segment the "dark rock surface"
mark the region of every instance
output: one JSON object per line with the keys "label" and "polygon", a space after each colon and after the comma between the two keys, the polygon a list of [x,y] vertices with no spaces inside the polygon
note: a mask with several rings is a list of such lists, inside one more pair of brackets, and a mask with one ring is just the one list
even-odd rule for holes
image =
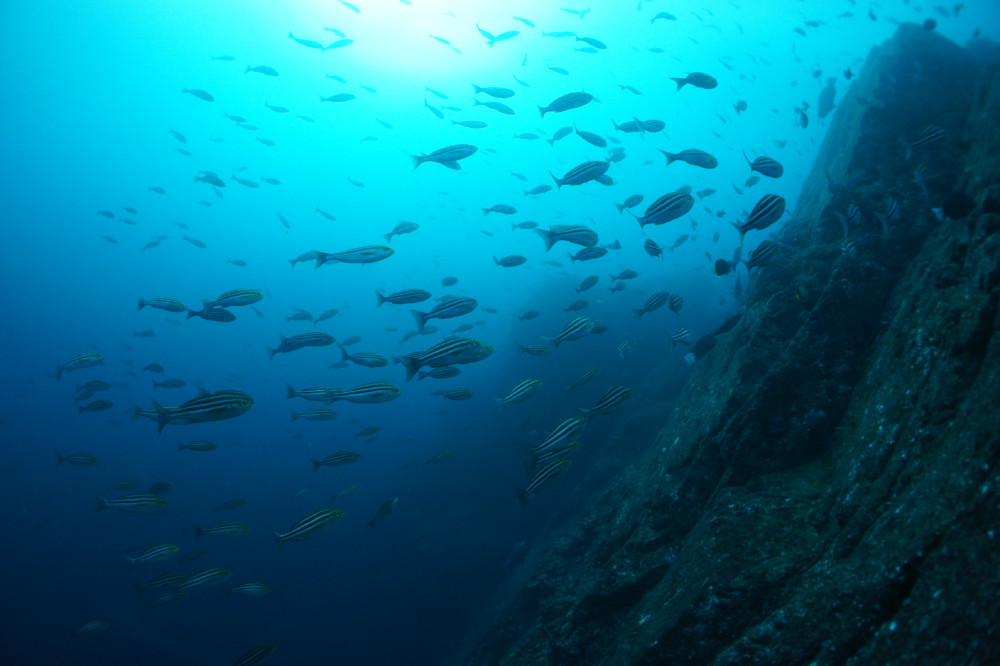
{"label": "dark rock surface", "polygon": [[[644,458],[621,473],[537,563],[530,577],[464,658],[470,664],[1000,664],[1000,342],[995,336],[1000,315],[1000,69],[929,31],[905,24],[894,38],[874,51],[838,110],[793,217],[776,239],[782,246],[770,265],[755,273],[738,322],[696,366],[675,411]],[[907,155],[900,141],[911,142],[930,124],[946,129],[945,140]],[[847,231],[857,254],[844,255],[838,214],[858,205],[863,219]],[[901,217],[886,237],[875,215],[888,195],[899,202]],[[912,181],[919,167],[926,191]]]}

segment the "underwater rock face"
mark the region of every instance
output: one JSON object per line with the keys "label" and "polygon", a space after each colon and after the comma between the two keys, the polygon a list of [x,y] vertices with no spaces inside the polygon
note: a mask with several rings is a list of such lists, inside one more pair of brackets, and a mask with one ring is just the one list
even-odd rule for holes
{"label": "underwater rock face", "polygon": [[[739,322],[697,365],[669,422],[644,459],[623,473],[541,559],[523,587],[465,657],[467,664],[773,664],[1000,663],[1000,501],[1000,342],[1000,216],[992,207],[1000,196],[1000,75],[977,64],[965,50],[917,25],[902,25],[895,36],[871,54],[844,102],[833,112],[831,128],[793,216],[777,239],[781,253],[753,278]],[[911,142],[930,124],[944,129],[950,139],[908,159],[900,141]],[[842,251],[844,228],[837,215],[853,203],[865,214],[846,228],[855,253]],[[887,196],[899,202],[897,223],[883,227],[876,215]],[[921,165],[926,191],[911,182]],[[956,197],[962,205],[934,213]]]}

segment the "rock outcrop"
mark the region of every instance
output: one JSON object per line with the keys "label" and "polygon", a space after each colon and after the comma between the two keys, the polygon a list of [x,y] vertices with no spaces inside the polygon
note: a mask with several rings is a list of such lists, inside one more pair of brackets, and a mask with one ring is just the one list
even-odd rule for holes
{"label": "rock outcrop", "polygon": [[[625,471],[539,561],[526,583],[465,658],[468,664],[975,664],[1000,663],[1000,341],[996,336],[1000,311],[1000,68],[933,33],[905,24],[890,41],[874,50],[838,110],[792,219],[778,234],[779,251],[763,269],[756,269],[737,324],[698,363],[672,416],[643,459]],[[907,150],[929,125],[945,130],[943,140]],[[880,223],[891,198],[899,204],[899,218]]]}

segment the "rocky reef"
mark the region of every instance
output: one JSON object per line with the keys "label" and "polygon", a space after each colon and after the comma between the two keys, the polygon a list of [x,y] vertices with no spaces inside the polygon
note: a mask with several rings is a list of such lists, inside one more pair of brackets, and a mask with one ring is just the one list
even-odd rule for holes
{"label": "rocky reef", "polygon": [[[1000,82],[995,44],[965,49],[917,26],[903,24],[893,38],[873,51],[838,109],[791,221],[774,238],[779,250],[765,267],[755,270],[737,322],[697,364],[676,407],[642,460],[624,470],[536,563],[530,576],[464,657],[467,664],[1000,664],[1000,342],[995,336],[1000,316]],[[943,130],[942,140],[911,148],[929,125]],[[898,203],[899,215],[892,219],[890,199]]]}

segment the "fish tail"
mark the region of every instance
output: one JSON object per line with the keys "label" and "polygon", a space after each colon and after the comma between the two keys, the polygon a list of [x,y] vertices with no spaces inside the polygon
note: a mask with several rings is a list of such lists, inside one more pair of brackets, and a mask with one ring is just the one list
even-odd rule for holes
{"label": "fish tail", "polygon": [[138,305],[137,310],[141,310],[145,305],[146,307],[146,303],[143,298],[140,297],[138,300]]}
{"label": "fish tail", "polygon": [[294,388],[290,384],[286,384],[286,399],[290,399],[296,396],[296,392]]}
{"label": "fish tail", "polygon": [[283,551],[283,546],[284,540],[278,532],[272,532],[276,542],[279,552]]}
{"label": "fish tail", "polygon": [[110,508],[107,502],[104,498],[97,494],[96,498],[96,502],[95,511],[101,511]]}
{"label": "fish tail", "polygon": [[387,242],[391,242],[391,240],[393,235],[390,231],[390,233],[384,234],[383,235]]}
{"label": "fish tail", "polygon": [[205,534],[205,530],[200,526],[196,523],[194,524],[193,525],[195,531],[196,537],[196,538],[200,539]]}
{"label": "fish tail", "polygon": [[519,488],[515,490],[519,502],[523,509],[527,507],[528,493],[523,489]]}
{"label": "fish tail", "polygon": [[677,90],[679,90],[688,83],[686,78],[669,77],[676,82],[677,86]]}
{"label": "fish tail", "polygon": [[56,377],[57,381],[60,381],[63,370],[63,366],[57,366],[56,371]]}
{"label": "fish tail", "polygon": [[678,158],[677,154],[670,153],[666,151],[659,151],[663,153],[666,158],[666,164],[669,165]]}
{"label": "fish tail", "polygon": [[503,398],[498,397],[494,397],[494,402],[496,406],[498,413],[502,412],[503,404]]}
{"label": "fish tail", "polygon": [[410,381],[414,375],[418,372],[418,366],[414,358],[404,356],[396,359],[405,367],[407,375],[406,377],[406,381]]}
{"label": "fish tail", "polygon": [[616,203],[615,206],[620,214],[622,214],[625,209],[625,206],[621,204]]}
{"label": "fish tail", "polygon": [[273,349],[266,347],[265,348],[269,355],[269,360],[272,360],[275,354],[278,353],[279,349]]}
{"label": "fish tail", "polygon": [[552,247],[554,243],[553,235],[551,231],[540,229],[534,229],[544,241],[546,251],[549,251]]}
{"label": "fish tail", "polygon": [[407,153],[413,162],[413,169],[415,170],[424,162],[420,156],[414,155]]}
{"label": "fish tail", "polygon": [[315,251],[316,256],[315,259],[315,268],[319,269],[318,268],[326,263],[330,260],[328,254],[323,252]]}
{"label": "fish tail", "polygon": [[56,459],[56,466],[60,465],[63,461],[64,463],[64,458],[59,451],[55,451]]}
{"label": "fish tail", "polygon": [[561,190],[562,183],[559,178],[558,178],[553,174],[550,171],[549,174],[557,185],[557,190]]}
{"label": "fish tail", "polygon": [[186,447],[184,443],[180,442],[178,444],[178,451],[183,451]]}
{"label": "fish tail", "polygon": [[411,310],[411,314],[412,314],[416,322],[418,331],[422,332],[426,323],[427,318],[427,314],[415,310]]}
{"label": "fish tail", "polygon": [[546,108],[539,106],[539,109],[541,117],[544,118],[545,113],[546,115],[547,110]]}
{"label": "fish tail", "polygon": [[196,316],[200,316],[202,312],[187,308],[186,309],[186,319],[188,319],[192,318]]}
{"label": "fish tail", "polygon": [[322,465],[321,462],[314,459],[312,459],[311,462],[313,466],[314,472],[318,471]]}
{"label": "fish tail", "polygon": [[168,423],[169,414],[167,410],[160,405],[154,400],[153,405],[156,411],[158,428],[158,434],[162,433],[164,426]]}
{"label": "fish tail", "polygon": [[137,597],[141,599],[146,589],[138,583],[132,580],[133,587],[137,595]]}
{"label": "fish tail", "polygon": [[299,417],[298,413],[294,411],[290,412],[290,421],[292,422],[296,421]]}
{"label": "fish tail", "polygon": [[383,295],[380,291],[376,290],[376,295],[377,307],[382,305],[385,301],[385,299]]}

